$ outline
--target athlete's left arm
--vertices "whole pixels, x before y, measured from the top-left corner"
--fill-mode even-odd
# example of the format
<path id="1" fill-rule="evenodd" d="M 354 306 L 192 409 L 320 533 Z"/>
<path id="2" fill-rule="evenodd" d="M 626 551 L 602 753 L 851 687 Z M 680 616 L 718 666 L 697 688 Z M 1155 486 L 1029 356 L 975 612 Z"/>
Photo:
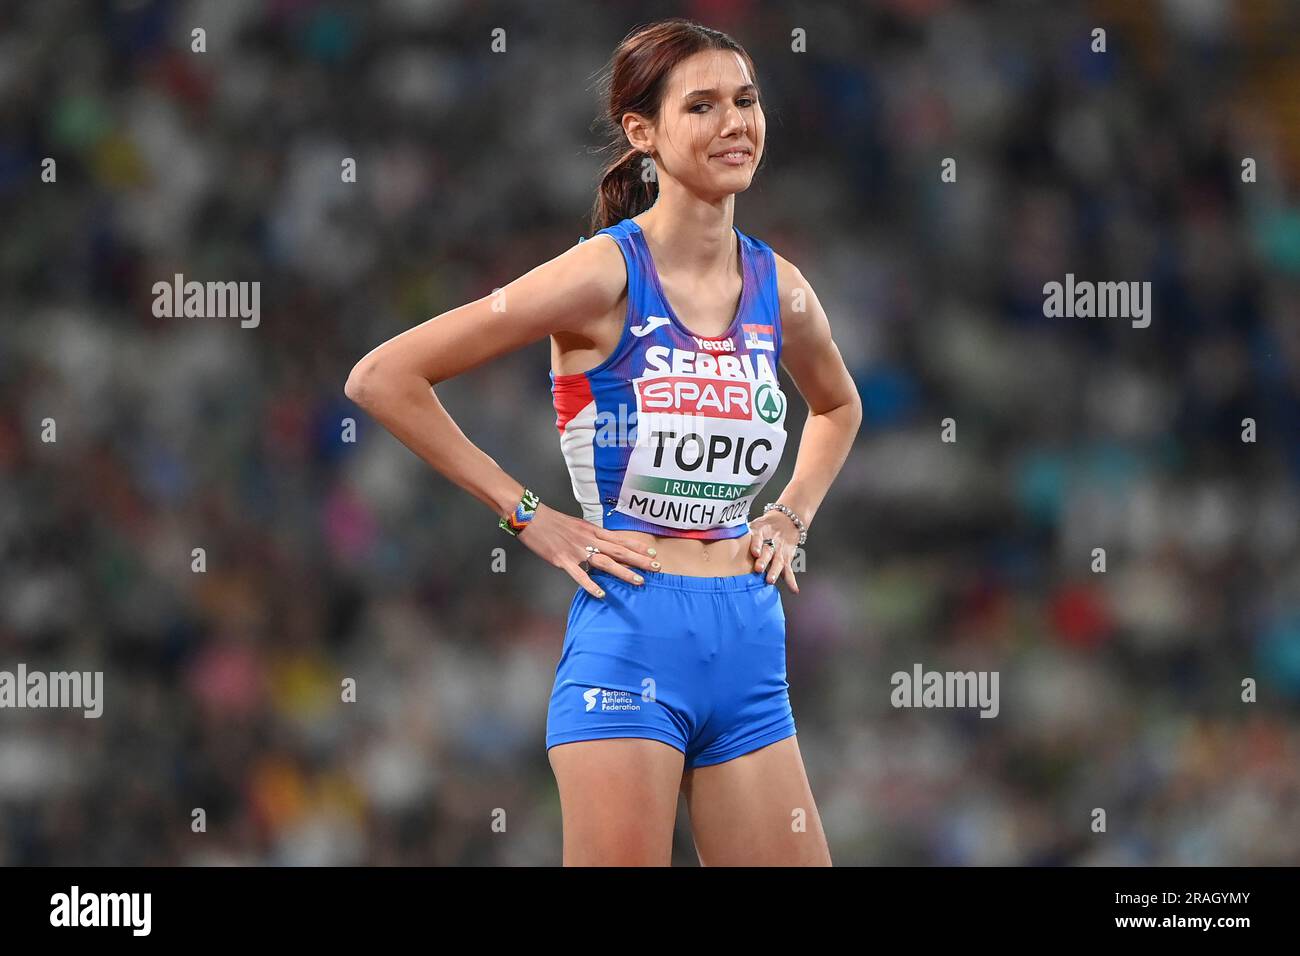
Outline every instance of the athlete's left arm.
<path id="1" fill-rule="evenodd" d="M 796 512 L 808 527 L 848 455 L 862 420 L 862 404 L 857 388 L 832 337 L 829 321 L 810 283 L 793 264 L 775 254 L 778 290 L 781 304 L 782 342 L 781 365 L 789 373 L 810 411 L 803 431 L 791 480 L 777 500 Z"/>

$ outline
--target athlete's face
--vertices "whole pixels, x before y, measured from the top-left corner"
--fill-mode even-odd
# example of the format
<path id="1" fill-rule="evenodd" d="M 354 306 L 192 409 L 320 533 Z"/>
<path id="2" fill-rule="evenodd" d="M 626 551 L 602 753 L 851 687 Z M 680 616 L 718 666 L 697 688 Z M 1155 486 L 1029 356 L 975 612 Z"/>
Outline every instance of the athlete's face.
<path id="1" fill-rule="evenodd" d="M 753 79 L 742 57 L 730 51 L 707 51 L 695 54 L 677 65 L 669 76 L 658 122 L 646 135 L 659 175 L 669 175 L 699 195 L 715 199 L 747 190 L 762 154 L 765 138 L 765 120 Z M 739 151 L 748 155 L 726 156 L 727 151 Z"/>

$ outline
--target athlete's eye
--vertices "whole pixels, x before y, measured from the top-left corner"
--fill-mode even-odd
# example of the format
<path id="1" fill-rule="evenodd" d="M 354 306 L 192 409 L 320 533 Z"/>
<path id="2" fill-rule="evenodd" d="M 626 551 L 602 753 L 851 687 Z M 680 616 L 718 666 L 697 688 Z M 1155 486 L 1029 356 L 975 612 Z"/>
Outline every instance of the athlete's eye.
<path id="1" fill-rule="evenodd" d="M 742 97 L 736 103 L 743 108 L 747 108 L 756 102 L 755 98 L 747 97 Z M 697 112 L 698 108 L 702 106 L 711 106 L 710 102 L 700 102 L 691 107 L 689 112 Z"/>

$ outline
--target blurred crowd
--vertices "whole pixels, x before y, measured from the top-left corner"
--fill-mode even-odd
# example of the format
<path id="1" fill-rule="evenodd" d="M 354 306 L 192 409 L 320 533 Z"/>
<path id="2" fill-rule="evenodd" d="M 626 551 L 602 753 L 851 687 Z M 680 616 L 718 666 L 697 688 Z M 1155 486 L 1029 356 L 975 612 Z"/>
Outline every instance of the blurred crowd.
<path id="1" fill-rule="evenodd" d="M 633 25 L 679 14 L 731 33 L 755 59 L 768 121 L 765 166 L 736 204 L 736 225 L 796 264 L 815 287 L 865 403 L 860 438 L 810 531 L 800 595 L 784 594 L 792 704 L 810 779 L 837 864 L 1300 864 L 1300 55 L 1300 7 L 1282 2 L 1047 3 L 904 0 L 807 6 L 740 0 L 672 4 L 46 0 L 0 8 L 0 668 L 103 670 L 105 712 L 0 710 L 0 864 L 558 864 L 561 813 L 544 746 L 546 710 L 574 583 L 499 530 L 493 513 L 431 470 L 342 395 L 351 365 L 383 339 L 506 284 L 583 237 L 600 165 L 595 78 Z M 544 341 L 437 388 L 464 433 L 546 502 L 577 515 L 557 441 Z M 1000 672 L 1000 714 L 892 708 L 890 674 L 924 668 Z M 1152 282 L 1153 322 L 1043 316 L 1044 282 L 1082 279 Z M 155 317 L 152 286 L 180 272 L 186 279 L 261 282 L 261 320 Z M 768 487 L 776 495 L 791 473 L 802 414 L 793 402 L 787 459 Z M 696 863 L 683 808 L 674 860 Z"/>

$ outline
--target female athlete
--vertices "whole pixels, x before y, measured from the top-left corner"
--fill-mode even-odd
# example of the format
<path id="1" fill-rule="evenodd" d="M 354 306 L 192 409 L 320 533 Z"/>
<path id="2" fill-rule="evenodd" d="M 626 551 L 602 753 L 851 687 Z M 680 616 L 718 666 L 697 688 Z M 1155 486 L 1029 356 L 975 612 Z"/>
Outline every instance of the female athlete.
<path id="1" fill-rule="evenodd" d="M 577 582 L 548 710 L 546 744 L 561 797 L 564 865 L 669 865 L 679 792 L 684 794 L 700 865 L 830 865 L 830 854 L 799 751 L 786 678 L 785 617 L 776 581 L 799 593 L 791 563 L 852 444 L 861 419 L 861 403 L 812 287 L 796 267 L 733 225 L 734 195 L 748 188 L 765 150 L 765 120 L 752 60 L 730 36 L 674 18 L 633 31 L 617 48 L 608 71 L 606 113 L 622 155 L 605 170 L 592 216 L 592 237 L 509 283 L 500 292 L 448 311 L 382 344 L 356 363 L 344 391 L 428 464 L 498 513 L 501 527 Z M 552 389 L 559 440 L 583 518 L 550 508 L 466 438 L 430 387 L 546 336 L 551 337 Z M 790 483 L 751 522 L 750 507 L 777 467 L 785 444 L 786 396 L 778 384 L 777 367 L 784 367 L 809 407 Z"/>

